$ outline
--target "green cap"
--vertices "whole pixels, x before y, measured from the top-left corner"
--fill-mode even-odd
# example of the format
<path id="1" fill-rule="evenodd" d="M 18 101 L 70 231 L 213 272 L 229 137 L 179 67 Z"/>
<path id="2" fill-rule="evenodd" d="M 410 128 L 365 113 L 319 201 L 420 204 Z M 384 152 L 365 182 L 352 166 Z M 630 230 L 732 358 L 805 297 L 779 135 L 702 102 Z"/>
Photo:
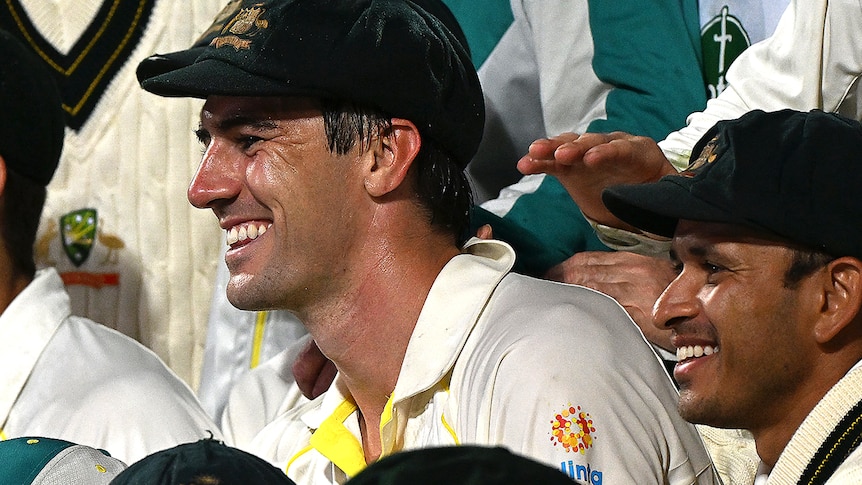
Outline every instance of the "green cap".
<path id="1" fill-rule="evenodd" d="M 113 478 L 126 468 L 125 463 L 112 457 L 105 451 L 63 440 L 41 437 L 20 437 L 0 442 L 0 462 L 4 471 L 0 474 L 0 485 L 19 485 L 23 484 L 42 485 L 94 485 L 109 484 Z"/>
<path id="2" fill-rule="evenodd" d="M 133 464 L 113 481 L 112 485 L 278 485 L 295 485 L 285 473 L 261 458 L 233 447 L 226 446 L 222 442 L 211 439 L 204 439 L 196 442 L 182 444 L 175 447 L 154 453 Z"/>

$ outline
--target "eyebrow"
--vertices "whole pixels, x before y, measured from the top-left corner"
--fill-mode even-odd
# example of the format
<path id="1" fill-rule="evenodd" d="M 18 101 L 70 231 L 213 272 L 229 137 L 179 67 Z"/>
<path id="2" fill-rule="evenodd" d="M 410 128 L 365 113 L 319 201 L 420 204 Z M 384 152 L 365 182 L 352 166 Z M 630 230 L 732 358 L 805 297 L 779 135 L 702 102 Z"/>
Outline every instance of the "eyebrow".
<path id="1" fill-rule="evenodd" d="M 237 115 L 221 120 L 216 124 L 216 128 L 221 131 L 226 131 L 238 127 L 248 127 L 260 131 L 278 128 L 278 124 L 274 121 L 270 119 L 262 119 L 254 117 Z"/>
<path id="2" fill-rule="evenodd" d="M 696 246 L 692 246 L 685 248 L 685 252 L 692 256 L 699 258 L 703 258 L 707 256 L 712 253 L 712 248 L 708 245 L 698 245 Z M 672 260 L 679 261 L 679 251 L 672 247 L 669 251 L 669 255 Z"/>

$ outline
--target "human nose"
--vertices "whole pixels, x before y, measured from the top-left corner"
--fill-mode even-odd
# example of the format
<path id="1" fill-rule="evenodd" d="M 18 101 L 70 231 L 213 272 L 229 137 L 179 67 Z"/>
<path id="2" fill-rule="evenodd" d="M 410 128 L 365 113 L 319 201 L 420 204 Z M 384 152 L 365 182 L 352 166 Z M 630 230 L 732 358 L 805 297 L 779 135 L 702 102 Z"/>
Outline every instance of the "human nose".
<path id="1" fill-rule="evenodd" d="M 231 155 L 230 149 L 221 145 L 218 140 L 214 139 L 208 145 L 197 170 L 190 183 L 187 193 L 188 201 L 197 208 L 212 208 L 220 202 L 234 199 L 239 193 L 241 184 L 240 179 L 240 161 Z"/>
<path id="2" fill-rule="evenodd" d="M 665 330 L 686 319 L 692 318 L 698 313 L 700 305 L 697 295 L 696 282 L 684 272 L 678 275 L 665 289 L 657 300 L 653 308 L 652 320 L 654 325 L 661 330 Z"/>

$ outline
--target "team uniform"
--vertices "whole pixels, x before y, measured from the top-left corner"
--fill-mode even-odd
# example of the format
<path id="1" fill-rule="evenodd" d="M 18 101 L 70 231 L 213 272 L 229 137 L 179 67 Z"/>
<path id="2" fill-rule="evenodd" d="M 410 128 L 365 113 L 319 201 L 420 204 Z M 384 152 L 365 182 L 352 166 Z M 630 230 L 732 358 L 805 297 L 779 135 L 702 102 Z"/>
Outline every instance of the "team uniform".
<path id="1" fill-rule="evenodd" d="M 0 341 L 7 343 L 5 351 L 1 354 L 0 411 L 3 439 L 25 436 L 53 437 L 109 451 L 113 456 L 130 464 L 152 452 L 212 435 L 220 437 L 219 430 L 203 410 L 191 390 L 151 351 L 125 335 L 84 318 L 71 315 L 70 300 L 59 274 L 51 268 L 38 271 L 34 281 L 17 296 L 0 316 Z"/>
<path id="2" fill-rule="evenodd" d="M 539 280 L 509 272 L 515 259 L 511 247 L 498 241 L 473 240 L 444 267 L 432 286 L 407 347 L 399 378 L 381 419 L 380 432 L 384 456 L 400 450 L 456 444 L 500 445 L 549 465 L 587 483 L 663 483 L 672 484 L 715 483 L 711 462 L 694 427 L 681 419 L 676 410 L 677 393 L 660 362 L 626 312 L 609 297 L 589 289 Z M 282 467 L 297 484 L 342 483 L 365 467 L 356 408 L 339 375 L 328 391 L 313 401 L 294 407 L 273 421 L 248 444 L 236 443 Z"/>
<path id="3" fill-rule="evenodd" d="M 152 95 L 141 90 L 134 75 L 137 61 L 149 53 L 175 50 L 191 44 L 228 0 L 169 1 L 165 0 L 105 1 L 98 0 L 14 0 L 0 3 L 0 25 L 36 51 L 56 76 L 69 120 L 60 164 L 50 184 L 35 249 L 36 266 L 57 268 L 70 295 L 73 313 L 116 329 L 153 349 L 181 378 L 195 388 L 200 371 L 207 316 L 221 231 L 212 221 L 212 217 L 188 204 L 186 188 L 200 161 L 200 144 L 191 133 L 198 121 L 200 100 L 177 100 L 172 103 L 156 103 Z"/>
<path id="4" fill-rule="evenodd" d="M 862 432 L 858 423 L 862 420 L 860 406 L 862 394 L 862 368 L 858 363 L 846 376 L 836 383 L 804 420 L 782 452 L 768 477 L 758 475 L 757 485 L 763 484 L 770 485 L 806 483 L 824 483 L 830 485 L 854 485 L 862 482 L 862 447 L 850 448 L 850 455 L 841 460 L 850 442 L 857 442 Z M 838 464 L 833 474 L 825 481 L 815 481 L 816 475 L 829 468 L 829 460 L 834 460 L 833 465 Z M 834 451 L 831 453 L 823 453 L 820 449 Z"/>
<path id="5" fill-rule="evenodd" d="M 667 156 L 680 169 L 686 168 L 692 147 L 706 131 L 721 119 L 733 119 L 753 109 L 772 111 L 787 108 L 805 111 L 816 108 L 835 113 L 857 120 L 862 119 L 862 100 L 859 96 L 858 80 L 862 72 L 862 53 L 858 48 L 862 35 L 862 6 L 858 2 L 814 0 L 810 1 L 794 1 L 781 18 L 772 37 L 752 47 L 739 56 L 727 73 L 728 86 L 718 98 L 709 101 L 705 111 L 691 114 L 686 127 L 668 136 L 660 145 Z"/>

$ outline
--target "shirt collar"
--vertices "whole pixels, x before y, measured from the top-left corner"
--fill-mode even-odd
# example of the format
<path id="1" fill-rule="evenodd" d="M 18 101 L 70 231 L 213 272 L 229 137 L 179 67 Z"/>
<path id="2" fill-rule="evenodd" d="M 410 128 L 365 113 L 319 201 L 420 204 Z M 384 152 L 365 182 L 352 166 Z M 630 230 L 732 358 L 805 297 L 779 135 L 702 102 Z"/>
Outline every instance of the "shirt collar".
<path id="1" fill-rule="evenodd" d="M 514 264 L 516 254 L 508 244 L 498 241 L 472 238 L 465 246 L 461 253 L 447 263 L 432 285 L 409 342 L 404 361 L 389 406 L 430 388 L 448 374 L 493 291 Z M 355 405 L 341 378 L 338 374 L 333 383 L 300 418 L 309 429 L 318 430 L 336 414 L 346 430 L 358 439 L 359 433 L 355 418 L 350 418 L 355 412 Z"/>
<path id="2" fill-rule="evenodd" d="M 433 283 L 408 344 L 403 364 L 392 396 L 396 402 L 426 390 L 441 380 L 452 368 L 469 335 L 498 284 L 513 266 L 516 256 L 510 246 L 499 241 L 474 239 L 469 240 L 462 252 L 447 263 Z"/>

